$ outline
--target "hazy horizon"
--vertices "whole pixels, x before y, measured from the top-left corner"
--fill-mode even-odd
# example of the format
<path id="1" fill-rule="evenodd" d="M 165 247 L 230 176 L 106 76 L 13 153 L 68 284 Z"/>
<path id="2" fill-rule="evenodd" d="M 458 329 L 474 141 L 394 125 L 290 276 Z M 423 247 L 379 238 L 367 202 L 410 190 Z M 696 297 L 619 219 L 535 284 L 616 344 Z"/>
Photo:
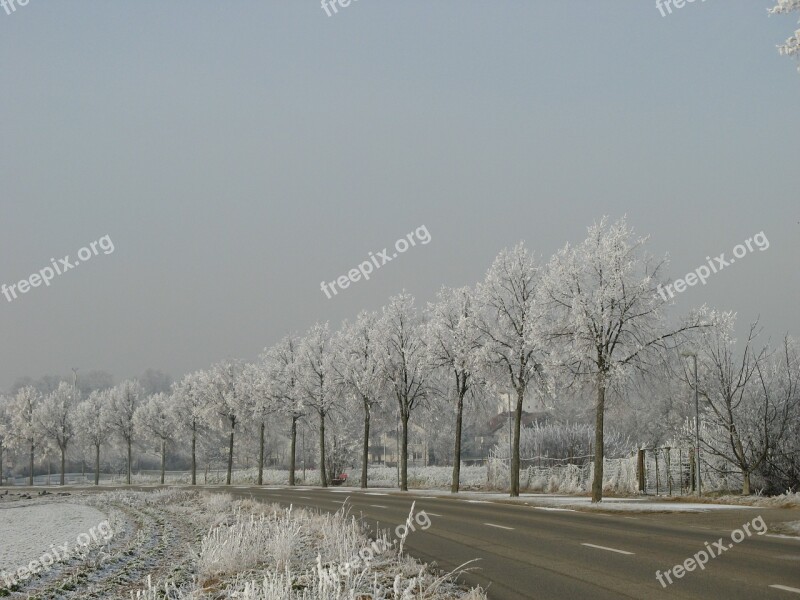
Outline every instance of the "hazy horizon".
<path id="1" fill-rule="evenodd" d="M 650 253 L 671 255 L 670 275 L 674 280 L 763 231 L 770 248 L 752 253 L 677 296 L 673 316 L 703 304 L 738 312 L 740 327 L 760 316 L 766 336 L 800 335 L 798 169 L 797 64 L 775 50 L 798 26 L 792 16 L 766 16 L 770 1 L 694 2 L 663 18 L 651 1 L 634 5 L 529 3 L 381 3 L 359 0 L 329 18 L 317 2 L 252 5 L 182 0 L 128 4 L 60 3 L 32 0 L 8 16 L 0 9 L 0 49 L 7 58 L 0 80 L 5 97 L 0 125 L 0 175 L 4 183 L 0 237 L 0 284 L 14 284 L 107 235 L 114 247 L 10 301 L 0 295 L 0 324 L 5 335 L 0 357 L 0 389 L 24 376 L 106 370 L 118 381 L 153 367 L 177 377 L 227 357 L 253 358 L 289 331 L 302 332 L 319 319 L 336 325 L 406 289 L 424 306 L 442 285 L 471 285 L 481 279 L 499 250 L 522 240 L 544 260 L 566 243 L 579 242 L 595 219 L 625 215 L 639 234 L 650 235 Z M 330 299 L 319 287 L 330 282 L 423 225 L 431 242 L 417 245 Z"/>

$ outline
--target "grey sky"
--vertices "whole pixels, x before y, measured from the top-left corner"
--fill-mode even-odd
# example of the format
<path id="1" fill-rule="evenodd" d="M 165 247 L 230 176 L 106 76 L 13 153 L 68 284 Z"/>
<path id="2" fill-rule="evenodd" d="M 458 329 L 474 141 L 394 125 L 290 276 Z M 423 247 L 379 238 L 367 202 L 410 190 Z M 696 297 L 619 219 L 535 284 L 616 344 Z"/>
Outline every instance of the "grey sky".
<path id="1" fill-rule="evenodd" d="M 676 313 L 704 303 L 737 310 L 742 321 L 760 315 L 769 335 L 799 334 L 800 169 L 798 163 L 800 73 L 775 47 L 796 29 L 795 18 L 766 16 L 769 0 L 712 0 L 696 2 L 662 18 L 653 2 L 544 1 L 486 2 L 359 0 L 329 18 L 316 1 L 216 2 L 193 0 L 110 2 L 32 0 L 9 16 L 0 10 L 2 116 L 0 122 L 0 283 L 11 284 L 108 233 L 116 248 L 9 303 L 0 296 L 0 388 L 7 388 L 17 376 L 104 368 L 122 379 L 152 366 L 178 375 L 228 356 L 252 357 L 290 330 L 303 330 L 319 318 L 337 323 L 364 308 L 377 308 L 402 287 L 429 301 L 441 284 L 468 285 L 480 279 L 499 249 L 523 239 L 545 258 L 568 241 L 578 241 L 596 217 L 626 215 L 639 232 L 652 234 L 651 252 L 670 252 L 672 277 L 677 278 L 763 229 L 770 242 L 770 250 L 754 253 L 678 297 Z M 433 237 L 329 301 L 318 288 L 424 223 Z"/>

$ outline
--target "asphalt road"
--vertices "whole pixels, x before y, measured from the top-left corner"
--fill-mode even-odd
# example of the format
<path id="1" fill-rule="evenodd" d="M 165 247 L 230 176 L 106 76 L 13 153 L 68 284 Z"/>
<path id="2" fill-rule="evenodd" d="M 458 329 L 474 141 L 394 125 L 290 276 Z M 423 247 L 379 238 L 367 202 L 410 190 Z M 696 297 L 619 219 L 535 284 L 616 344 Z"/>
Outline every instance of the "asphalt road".
<path id="1" fill-rule="evenodd" d="M 747 509 L 685 514 L 632 514 L 624 515 L 540 509 L 531 506 L 405 494 L 398 492 L 308 488 L 232 486 L 224 489 L 234 495 L 331 511 L 339 510 L 345 500 L 371 524 L 393 529 L 407 519 L 412 501 L 416 501 L 415 513 L 424 509 L 432 524 L 426 531 L 420 528 L 409 535 L 406 545 L 411 555 L 450 571 L 471 560 L 474 570 L 460 578 L 466 583 L 484 587 L 492 600 L 661 598 L 800 599 L 800 540 L 754 534 L 733 545 L 730 532 L 760 515 L 769 523 L 771 517 L 800 519 L 800 512 L 759 509 Z M 664 587 L 656 580 L 656 570 L 664 572 L 714 543 L 720 538 L 733 547 L 708 561 L 704 570 L 695 569 Z"/>
<path id="2" fill-rule="evenodd" d="M 731 543 L 731 533 L 761 515 L 768 525 L 777 521 L 800 520 L 800 511 L 747 508 L 699 513 L 617 514 L 546 509 L 532 506 L 447 497 L 447 493 L 435 492 L 425 496 L 394 491 L 276 486 L 232 486 L 196 486 L 205 489 L 276 503 L 337 511 L 346 502 L 371 525 L 393 530 L 407 519 L 412 502 L 416 502 L 415 513 L 425 510 L 431 524 L 425 531 L 420 527 L 407 538 L 406 547 L 411 555 L 449 571 L 469 562 L 472 570 L 461 576 L 463 582 L 484 587 L 492 600 L 585 599 L 599 600 L 627 598 L 644 599 L 800 599 L 800 539 L 770 535 L 748 535 L 738 543 Z M 719 556 L 709 559 L 703 570 L 695 569 L 663 587 L 656 578 L 656 571 L 666 572 L 707 548 L 706 542 Z M 720 539 L 727 548 L 722 553 L 715 544 Z M 157 486 L 130 486 L 149 490 Z"/>

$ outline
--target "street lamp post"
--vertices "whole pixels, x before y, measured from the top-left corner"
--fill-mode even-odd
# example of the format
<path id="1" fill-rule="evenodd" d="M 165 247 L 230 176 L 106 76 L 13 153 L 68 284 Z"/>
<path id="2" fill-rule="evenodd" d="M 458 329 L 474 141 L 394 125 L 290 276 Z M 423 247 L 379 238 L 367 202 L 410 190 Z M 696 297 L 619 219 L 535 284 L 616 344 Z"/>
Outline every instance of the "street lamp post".
<path id="1" fill-rule="evenodd" d="M 694 386 L 695 396 L 695 410 L 696 414 L 695 425 L 695 445 L 696 479 L 698 496 L 702 496 L 700 464 L 700 449 L 699 426 L 699 402 L 698 377 L 697 354 L 694 352 L 685 352 L 680 354 L 685 357 L 692 357 L 694 361 L 694 370 L 695 382 Z"/>

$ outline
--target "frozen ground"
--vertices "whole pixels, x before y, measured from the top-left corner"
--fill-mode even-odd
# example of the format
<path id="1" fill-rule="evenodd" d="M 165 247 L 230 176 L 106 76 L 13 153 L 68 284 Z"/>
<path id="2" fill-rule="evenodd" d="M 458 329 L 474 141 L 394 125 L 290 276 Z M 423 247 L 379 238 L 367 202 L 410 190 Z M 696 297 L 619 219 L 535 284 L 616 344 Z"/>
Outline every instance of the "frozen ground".
<path id="1" fill-rule="evenodd" d="M 403 554 L 401 542 L 385 533 L 379 538 L 382 544 L 366 561 L 357 559 L 364 549 L 376 547 L 367 536 L 365 527 L 344 509 L 332 514 L 266 505 L 248 500 L 236 501 L 229 495 L 170 489 L 152 492 L 119 491 L 71 496 L 68 503 L 33 497 L 25 507 L 2 505 L 17 515 L 13 542 L 9 544 L 13 563 L 34 547 L 63 543 L 65 535 L 74 537 L 107 518 L 114 534 L 110 541 L 89 554 L 57 563 L 52 569 L 9 588 L 0 577 L 0 595 L 12 598 L 61 599 L 168 599 L 317 600 L 387 599 L 420 600 L 487 600 L 482 590 L 467 590 L 455 583 L 452 576 L 441 574 Z M 41 531 L 36 544 L 29 545 L 22 532 L 31 526 Z"/>

